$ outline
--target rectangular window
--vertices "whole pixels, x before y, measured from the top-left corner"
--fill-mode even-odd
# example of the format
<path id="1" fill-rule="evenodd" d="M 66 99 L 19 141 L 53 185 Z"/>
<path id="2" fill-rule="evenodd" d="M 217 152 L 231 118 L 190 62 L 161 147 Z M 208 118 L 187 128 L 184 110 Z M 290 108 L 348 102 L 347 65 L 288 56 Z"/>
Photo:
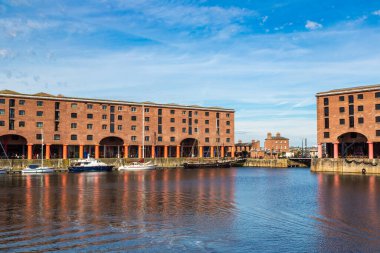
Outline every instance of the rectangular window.
<path id="1" fill-rule="evenodd" d="M 110 112 L 113 113 L 115 112 L 115 106 L 111 106 L 110 108 Z"/>
<path id="2" fill-rule="evenodd" d="M 376 123 L 380 123 L 380 116 L 376 116 L 375 121 L 376 119 Z"/>
<path id="3" fill-rule="evenodd" d="M 42 140 L 42 134 L 36 134 L 36 139 L 38 140 Z"/>
<path id="4" fill-rule="evenodd" d="M 345 119 L 341 119 L 339 120 L 340 124 L 341 125 L 345 125 Z"/>
<path id="5" fill-rule="evenodd" d="M 230 134 L 230 129 L 226 129 L 226 134 Z"/>
<path id="6" fill-rule="evenodd" d="M 182 111 L 182 115 L 186 115 L 186 111 Z"/>
<path id="7" fill-rule="evenodd" d="M 380 104 L 376 104 L 375 107 L 376 110 L 380 110 Z"/>
<path id="8" fill-rule="evenodd" d="M 93 135 L 87 135 L 87 140 L 92 141 L 93 139 Z"/>
<path id="9" fill-rule="evenodd" d="M 175 142 L 175 137 L 170 137 L 170 140 L 171 142 Z"/>
<path id="10" fill-rule="evenodd" d="M 349 127 L 352 128 L 354 127 L 354 118 L 355 117 L 351 116 L 349 118 Z"/>
<path id="11" fill-rule="evenodd" d="M 209 116 L 209 112 L 205 112 L 205 116 Z"/>
<path id="12" fill-rule="evenodd" d="M 186 128 L 182 128 L 182 133 L 186 133 Z"/>
<path id="13" fill-rule="evenodd" d="M 60 135 L 59 134 L 55 134 L 54 136 L 54 140 L 60 140 Z"/>
<path id="14" fill-rule="evenodd" d="M 365 118 L 362 117 L 358 118 L 358 122 L 359 124 L 363 124 L 364 123 L 364 119 Z"/>
<path id="15" fill-rule="evenodd" d="M 324 107 L 324 116 L 327 117 L 329 116 L 329 107 Z"/>
<path id="16" fill-rule="evenodd" d="M 357 98 L 359 99 L 357 100 L 362 100 L 363 98 L 363 94 L 358 94 Z"/>
<path id="17" fill-rule="evenodd" d="M 87 109 L 93 109 L 93 105 L 91 104 L 87 104 Z"/>
<path id="18" fill-rule="evenodd" d="M 157 138 L 158 142 L 162 142 L 162 137 L 160 136 Z"/>
<path id="19" fill-rule="evenodd" d="M 186 123 L 186 119 L 182 119 L 182 123 Z"/>
<path id="20" fill-rule="evenodd" d="M 60 102 L 55 102 L 55 110 L 59 110 L 60 108 Z"/>
<path id="21" fill-rule="evenodd" d="M 20 116 L 24 116 L 25 114 L 25 110 L 20 110 L 19 113 Z"/>
<path id="22" fill-rule="evenodd" d="M 77 135 L 71 135 L 71 140 L 77 140 Z"/>
<path id="23" fill-rule="evenodd" d="M 5 126 L 5 121 L 0 121 L 0 126 Z"/>
<path id="24" fill-rule="evenodd" d="M 175 127 L 170 127 L 170 130 L 171 132 L 175 132 Z"/>
<path id="25" fill-rule="evenodd" d="M 353 95 L 349 95 L 348 98 L 349 98 L 349 102 L 350 104 L 354 103 L 354 96 Z"/>
<path id="26" fill-rule="evenodd" d="M 5 115 L 5 110 L 4 109 L 0 109 L 0 115 Z"/>
<path id="27" fill-rule="evenodd" d="M 343 96 L 339 96 L 339 101 L 344 101 L 345 99 L 345 97 Z"/>
<path id="28" fill-rule="evenodd" d="M 118 127 L 117 127 L 120 132 L 122 129 L 122 125 L 118 125 Z"/>
<path id="29" fill-rule="evenodd" d="M 340 107 L 339 110 L 340 113 L 344 113 L 345 112 L 345 108 L 344 107 Z"/>
<path id="30" fill-rule="evenodd" d="M 134 131 L 136 131 L 136 126 L 134 124 L 132 127 L 131 125 L 131 130 Z"/>
<path id="31" fill-rule="evenodd" d="M 349 115 L 354 115 L 354 105 L 349 105 Z"/>
<path id="32" fill-rule="evenodd" d="M 147 113 L 149 113 L 150 109 L 148 108 L 144 108 L 144 112 Z"/>
<path id="33" fill-rule="evenodd" d="M 87 124 L 87 129 L 91 130 L 92 128 L 93 130 L 93 124 Z"/>
<path id="34" fill-rule="evenodd" d="M 158 109 L 158 115 L 162 115 L 162 109 Z"/>
<path id="35" fill-rule="evenodd" d="M 380 92 L 376 92 L 375 94 L 375 98 L 380 98 Z"/>
<path id="36" fill-rule="evenodd" d="M 230 138 L 226 138 L 226 142 L 229 143 L 230 143 Z"/>
<path id="37" fill-rule="evenodd" d="M 330 138 L 330 136 L 329 132 L 324 132 L 324 138 Z"/>
<path id="38" fill-rule="evenodd" d="M 118 120 L 122 120 L 122 115 L 118 115 Z"/>
<path id="39" fill-rule="evenodd" d="M 87 114 L 87 118 L 89 119 L 93 119 L 93 114 Z"/>
<path id="40" fill-rule="evenodd" d="M 149 141 L 150 137 L 149 139 L 149 136 L 145 136 L 145 141 Z"/>
<path id="41" fill-rule="evenodd" d="M 37 111 L 36 115 L 39 117 L 43 116 L 43 111 Z"/>
<path id="42" fill-rule="evenodd" d="M 158 117 L 158 123 L 159 125 L 162 124 L 162 117 Z"/>
<path id="43" fill-rule="evenodd" d="M 209 128 L 205 128 L 205 133 L 209 133 Z"/>
<path id="44" fill-rule="evenodd" d="M 105 120 L 107 119 L 107 115 L 102 115 L 102 119 Z"/>
<path id="45" fill-rule="evenodd" d="M 176 122 L 175 121 L 175 118 L 171 118 L 170 121 L 172 123 Z"/>
<path id="46" fill-rule="evenodd" d="M 71 129 L 76 129 L 77 127 L 77 123 L 71 123 Z"/>
<path id="47" fill-rule="evenodd" d="M 170 110 L 170 114 L 174 115 L 175 114 L 175 110 Z"/>
<path id="48" fill-rule="evenodd" d="M 380 130 L 376 130 L 376 136 L 380 136 Z"/>
<path id="49" fill-rule="evenodd" d="M 103 130 L 106 130 L 107 129 L 107 125 L 103 124 L 102 127 Z"/>
<path id="50" fill-rule="evenodd" d="M 25 122 L 24 121 L 20 121 L 19 123 L 19 127 L 25 127 Z"/>
<path id="51" fill-rule="evenodd" d="M 72 103 L 71 106 L 72 109 L 76 109 L 77 108 L 77 104 L 76 103 Z"/>
<path id="52" fill-rule="evenodd" d="M 131 141 L 136 141 L 137 139 L 137 137 L 135 136 L 131 136 Z"/>
<path id="53" fill-rule="evenodd" d="M 158 134 L 162 134 L 162 125 L 158 125 Z"/>
<path id="54" fill-rule="evenodd" d="M 43 126 L 43 122 L 36 122 L 36 127 L 38 128 L 42 128 Z"/>
<path id="55" fill-rule="evenodd" d="M 205 120 L 205 124 L 208 125 L 209 124 L 209 120 Z"/>
<path id="56" fill-rule="evenodd" d="M 324 98 L 324 105 L 329 105 L 329 99 L 328 98 Z"/>
<path id="57" fill-rule="evenodd" d="M 43 101 L 37 101 L 37 106 L 43 106 Z"/>
<path id="58" fill-rule="evenodd" d="M 230 126 L 230 121 L 227 121 L 226 124 L 228 126 Z"/>
<path id="59" fill-rule="evenodd" d="M 226 115 L 227 118 L 230 118 L 230 114 L 228 112 Z"/>
<path id="60" fill-rule="evenodd" d="M 137 108 L 135 107 L 131 107 L 131 111 L 134 112 L 138 111 L 137 110 Z"/>
<path id="61" fill-rule="evenodd" d="M 198 128 L 194 128 L 194 132 L 197 133 L 198 133 Z"/>
<path id="62" fill-rule="evenodd" d="M 149 131 L 150 127 L 149 129 L 149 126 L 146 126 L 144 127 L 145 131 Z"/>
<path id="63" fill-rule="evenodd" d="M 77 118 L 77 113 L 71 113 L 71 118 Z"/>
<path id="64" fill-rule="evenodd" d="M 364 111 L 364 106 L 358 106 L 358 111 Z"/>
<path id="65" fill-rule="evenodd" d="M 0 99 L 0 104 L 5 104 L 5 99 Z"/>
<path id="66" fill-rule="evenodd" d="M 59 125 L 60 123 L 59 122 L 55 122 L 55 126 L 54 127 L 55 131 L 59 131 Z"/>
<path id="67" fill-rule="evenodd" d="M 329 127 L 329 118 L 325 118 L 324 122 L 325 126 L 325 129 L 328 129 Z"/>
<path id="68" fill-rule="evenodd" d="M 206 143 L 209 143 L 209 137 L 206 137 L 205 140 Z"/>
<path id="69" fill-rule="evenodd" d="M 122 106 L 118 106 L 118 111 L 122 111 L 123 109 L 123 107 Z"/>
<path id="70" fill-rule="evenodd" d="M 25 105 L 25 100 L 19 100 L 19 105 Z"/>
<path id="71" fill-rule="evenodd" d="M 137 119 L 137 117 L 135 116 L 131 116 L 131 120 L 134 121 L 138 120 Z"/>
<path id="72" fill-rule="evenodd" d="M 107 105 L 102 105 L 102 109 L 105 110 L 107 109 Z"/>
<path id="73" fill-rule="evenodd" d="M 145 122 L 149 122 L 150 120 L 150 118 L 149 117 L 145 117 Z"/>

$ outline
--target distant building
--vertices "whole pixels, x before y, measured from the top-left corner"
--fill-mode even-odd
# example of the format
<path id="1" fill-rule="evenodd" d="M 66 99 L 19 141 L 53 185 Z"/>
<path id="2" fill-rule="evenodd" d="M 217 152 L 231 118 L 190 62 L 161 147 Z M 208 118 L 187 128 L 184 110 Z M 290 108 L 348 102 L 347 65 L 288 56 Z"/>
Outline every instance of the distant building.
<path id="1" fill-rule="evenodd" d="M 264 158 L 265 155 L 263 151 L 260 146 L 260 141 L 258 140 L 252 140 L 252 142 L 250 143 L 244 143 L 240 140 L 235 144 L 236 156 L 244 156 L 252 158 Z"/>
<path id="2" fill-rule="evenodd" d="M 267 136 L 266 140 L 265 138 L 264 148 L 266 152 L 272 154 L 270 155 L 278 154 L 276 155 L 281 155 L 286 153 L 289 152 L 289 139 L 284 137 L 282 137 L 280 133 L 276 133 L 276 135 L 272 137 L 272 133 L 268 133 Z"/>
<path id="3" fill-rule="evenodd" d="M 317 102 L 317 130 L 318 152 L 318 157 L 327 157 L 331 158 L 348 157 L 367 157 L 372 160 L 375 157 L 380 157 L 380 85 L 373 85 L 371 86 L 363 86 L 351 88 L 333 90 L 316 94 Z"/>

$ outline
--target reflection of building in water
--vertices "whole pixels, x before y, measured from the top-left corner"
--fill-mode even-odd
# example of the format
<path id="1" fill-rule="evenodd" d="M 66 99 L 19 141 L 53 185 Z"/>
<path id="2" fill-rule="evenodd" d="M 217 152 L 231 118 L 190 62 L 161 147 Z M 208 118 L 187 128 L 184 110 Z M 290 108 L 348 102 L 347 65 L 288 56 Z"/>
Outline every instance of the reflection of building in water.
<path id="1" fill-rule="evenodd" d="M 380 242 L 369 238 L 378 236 L 378 229 L 380 226 L 380 178 L 373 176 L 365 176 L 335 175 L 317 174 L 318 186 L 318 202 L 321 219 L 318 220 L 322 222 L 320 227 L 321 231 L 324 235 L 324 242 L 320 242 L 326 245 L 333 245 L 340 241 L 340 243 L 356 243 L 355 247 L 361 244 L 365 247 L 371 248 L 380 246 Z"/>

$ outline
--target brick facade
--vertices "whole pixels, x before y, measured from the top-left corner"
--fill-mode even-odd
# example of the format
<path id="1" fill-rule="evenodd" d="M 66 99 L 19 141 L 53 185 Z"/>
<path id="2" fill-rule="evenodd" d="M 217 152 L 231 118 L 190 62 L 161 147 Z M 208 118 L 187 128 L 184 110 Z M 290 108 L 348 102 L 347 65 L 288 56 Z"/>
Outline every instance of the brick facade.
<path id="1" fill-rule="evenodd" d="M 222 149 L 223 155 L 233 154 L 234 146 L 234 110 L 215 107 L 183 106 L 171 104 L 139 103 L 120 101 L 63 97 L 42 93 L 30 95 L 7 91 L 0 91 L 0 138 L 5 146 L 15 144 L 28 144 L 22 152 L 30 158 L 30 149 L 41 144 L 40 136 L 42 128 L 48 155 L 51 146 L 58 146 L 58 159 L 70 155 L 70 150 L 74 150 L 74 155 L 81 157 L 86 153 L 99 157 L 102 153 L 107 154 L 106 149 L 102 150 L 99 146 L 113 147 L 113 153 L 117 152 L 118 156 L 131 157 L 131 150 L 134 156 L 142 157 L 142 119 L 144 106 L 145 128 L 145 139 L 146 153 L 152 157 L 184 156 L 185 144 L 184 139 L 191 139 L 187 144 L 187 149 L 198 156 L 215 156 L 215 149 Z M 10 136 L 20 136 L 16 138 Z"/>
<path id="2" fill-rule="evenodd" d="M 276 135 L 272 137 L 272 133 L 268 133 L 267 136 L 266 140 L 265 138 L 264 149 L 268 152 L 273 153 L 280 154 L 284 153 L 289 152 L 289 139 L 284 137 L 282 137 L 280 133 L 276 133 Z"/>

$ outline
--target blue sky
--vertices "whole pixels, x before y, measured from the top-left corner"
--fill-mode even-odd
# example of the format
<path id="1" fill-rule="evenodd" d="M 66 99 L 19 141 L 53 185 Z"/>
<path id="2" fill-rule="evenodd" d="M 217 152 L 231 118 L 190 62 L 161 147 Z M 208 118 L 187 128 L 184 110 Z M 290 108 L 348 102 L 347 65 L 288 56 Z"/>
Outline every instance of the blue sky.
<path id="1" fill-rule="evenodd" d="M 286 1 L 192 1 L 116 0 L 80 1 L 0 0 L 0 88 L 29 93 L 42 91 L 70 96 L 91 97 L 169 103 L 196 104 L 206 106 L 222 106 L 236 109 L 236 140 L 264 139 L 268 131 L 279 132 L 290 138 L 292 145 L 300 145 L 302 138 L 308 138 L 308 144 L 316 144 L 315 92 L 337 88 L 380 83 L 380 1 L 367 0 L 327 1 L 290 0 Z"/>

